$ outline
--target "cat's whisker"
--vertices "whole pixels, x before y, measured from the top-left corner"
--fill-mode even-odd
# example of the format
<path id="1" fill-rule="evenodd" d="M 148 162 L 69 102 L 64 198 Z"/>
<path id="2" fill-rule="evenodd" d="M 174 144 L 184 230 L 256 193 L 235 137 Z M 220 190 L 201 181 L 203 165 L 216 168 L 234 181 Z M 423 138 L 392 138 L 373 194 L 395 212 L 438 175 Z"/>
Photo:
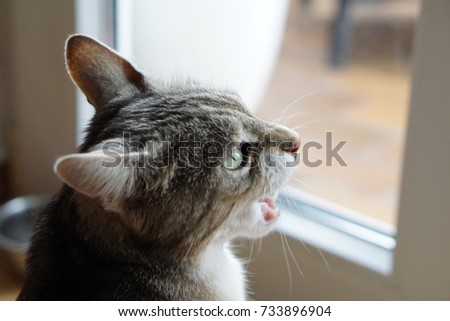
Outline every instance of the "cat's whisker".
<path id="1" fill-rule="evenodd" d="M 326 139 L 322 138 L 317 135 L 313 137 L 307 137 L 303 135 L 301 138 L 302 142 L 302 143 L 313 142 L 325 143 L 326 141 Z M 303 125 L 304 124 L 299 124 L 299 125 L 292 128 L 294 130 L 302 127 Z"/>
<path id="2" fill-rule="evenodd" d="M 289 197 L 286 199 L 289 204 L 290 207 L 295 208 L 296 212 L 300 213 L 301 216 L 300 210 L 295 203 L 292 198 L 292 195 L 286 187 L 284 187 L 283 189 L 287 195 L 288 193 L 290 197 Z"/>
<path id="3" fill-rule="evenodd" d="M 290 120 L 296 118 L 298 116 L 305 115 L 305 112 L 304 111 L 300 111 L 289 115 L 287 118 L 283 120 L 283 124 L 286 125 L 289 121 Z M 306 122 L 306 124 L 308 124 L 311 122 Z M 319 121 L 318 119 L 317 121 Z"/>
<path id="4" fill-rule="evenodd" d="M 298 204 L 294 201 L 294 197 L 290 191 L 286 188 L 285 187 L 286 192 L 291 196 L 288 199 L 291 205 L 295 210 L 295 213 L 301 216 L 302 215 L 302 211 L 301 210 L 298 206 Z"/>
<path id="5" fill-rule="evenodd" d="M 289 260 L 288 259 L 285 243 L 284 245 L 283 233 L 279 233 L 283 254 L 285 261 L 287 269 L 289 284 L 289 293 L 292 294 L 292 274 Z"/>
<path id="6" fill-rule="evenodd" d="M 302 176 L 301 175 L 306 173 L 307 174 L 313 174 L 315 175 L 324 173 L 324 171 L 318 167 L 311 167 L 304 165 L 306 166 L 298 166 L 296 170 L 292 175 L 293 177 L 302 178 Z"/>
<path id="7" fill-rule="evenodd" d="M 315 246 L 319 253 L 319 254 L 323 260 L 330 274 L 331 272 L 331 267 L 328 261 L 325 257 L 322 250 L 316 245 L 317 246 Z"/>
<path id="8" fill-rule="evenodd" d="M 252 255 L 253 257 L 253 251 L 254 247 L 255 237 L 252 237 L 251 242 L 250 250 L 249 252 L 248 259 L 246 265 L 246 269 L 248 269 L 249 265 L 253 258 Z"/>
<path id="9" fill-rule="evenodd" d="M 258 245 L 257 254 L 259 255 L 262 249 L 262 246 L 263 238 L 257 238 Z"/>
<path id="10" fill-rule="evenodd" d="M 305 164 L 301 163 L 299 164 L 301 165 L 297 166 L 297 170 L 295 171 L 294 175 L 297 175 L 301 173 L 305 173 L 316 174 L 323 173 L 323 164 L 319 164 L 319 166 L 310 166 L 310 164 Z M 316 161 L 316 159 L 312 160 L 315 161 Z"/>
<path id="11" fill-rule="evenodd" d="M 293 174 L 293 176 L 296 176 L 302 174 L 300 173 L 316 174 L 318 173 L 317 168 L 312 168 L 304 166 L 298 166 L 296 170 Z"/>
<path id="12" fill-rule="evenodd" d="M 299 102 L 322 91 L 327 88 L 329 87 L 327 86 L 323 86 L 306 94 L 301 96 L 294 100 L 285 107 L 282 112 L 280 116 L 272 121 L 272 122 L 277 123 L 281 120 L 283 119 L 283 117 L 288 110 L 293 106 Z"/>
<path id="13" fill-rule="evenodd" d="M 306 128 L 310 125 L 322 121 L 319 119 L 315 119 L 310 121 L 305 122 L 293 127 L 289 127 L 293 130 L 297 130 L 302 128 Z M 296 115 L 297 117 L 297 113 L 295 113 L 291 115 L 286 119 L 286 122 L 295 117 Z"/>
<path id="14" fill-rule="evenodd" d="M 247 270 L 250 264 L 253 260 L 253 258 L 249 256 L 251 255 L 249 253 L 245 258 L 241 258 L 241 259 L 242 264 L 245 264 L 246 268 Z M 240 248 L 245 247 L 247 249 L 249 245 L 248 245 L 250 241 L 247 242 L 247 239 L 244 244 L 244 240 L 243 240 L 239 243 L 240 247 Z"/>
<path id="15" fill-rule="evenodd" d="M 286 237 L 284 234 L 282 234 L 285 241 L 288 252 L 289 252 L 292 259 L 293 260 L 296 267 L 302 277 L 303 279 L 304 277 L 304 276 L 303 272 L 300 267 L 297 260 L 294 255 L 290 247 Z"/>
<path id="16" fill-rule="evenodd" d="M 284 187 L 285 192 L 291 196 L 288 200 L 293 208 L 295 208 L 295 213 L 292 214 L 296 215 L 300 215 L 301 217 L 302 213 L 300 209 L 299 209 L 295 201 L 294 201 L 290 198 L 294 198 L 294 197 L 291 192 L 287 187 Z M 329 272 L 330 274 L 331 272 L 331 267 L 328 261 L 324 255 L 322 250 L 315 244 L 313 244 L 313 245 L 318 252 L 325 264 Z M 314 255 L 310 249 L 303 240 L 299 240 L 309 255 L 313 256 Z M 287 240 L 285 236 L 286 242 L 287 244 Z"/>
<path id="17" fill-rule="evenodd" d="M 190 253 L 191 250 L 193 246 L 193 241 L 190 245 L 183 258 L 180 262 L 179 264 L 173 273 L 170 275 L 169 280 L 173 278 L 177 273 L 180 268 L 184 263 L 186 259 Z"/>
<path id="18" fill-rule="evenodd" d="M 307 189 L 312 192 L 312 193 L 324 198 L 326 198 L 326 195 L 310 185 L 299 178 L 295 177 L 292 177 L 290 178 L 301 184 Z"/>
<path id="19" fill-rule="evenodd" d="M 290 191 L 285 187 L 284 189 L 287 195 L 288 193 L 290 197 L 288 198 L 288 202 L 289 200 L 291 207 L 295 209 L 295 213 L 292 214 L 302 216 L 302 212 L 297 203 L 293 200 L 294 198 L 294 197 Z M 302 245 L 309 254 L 312 255 L 312 251 L 310 249 L 303 240 L 300 239 L 299 241 L 300 241 Z"/>

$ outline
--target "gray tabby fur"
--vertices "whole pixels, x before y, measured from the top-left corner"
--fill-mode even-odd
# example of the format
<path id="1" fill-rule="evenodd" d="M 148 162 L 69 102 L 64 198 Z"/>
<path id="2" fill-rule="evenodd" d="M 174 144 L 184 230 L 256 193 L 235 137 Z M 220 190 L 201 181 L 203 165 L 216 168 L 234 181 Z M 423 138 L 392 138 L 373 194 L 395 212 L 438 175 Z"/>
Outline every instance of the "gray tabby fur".
<path id="1" fill-rule="evenodd" d="M 236 93 L 199 86 L 191 81 L 165 84 L 146 78 L 129 63 L 110 49 L 88 37 L 77 35 L 69 38 L 66 48 L 67 68 L 73 80 L 85 94 L 96 110 L 79 153 L 62 157 L 55 163 L 55 171 L 65 184 L 40 217 L 28 254 L 27 267 L 28 276 L 18 299 L 27 300 L 238 300 L 247 298 L 245 271 L 229 249 L 230 242 L 239 237 L 261 237 L 272 229 L 274 217 L 264 218 L 265 211 L 260 209 L 260 200 L 266 196 L 274 198 L 277 192 L 286 182 L 292 170 L 285 163 L 294 161 L 300 143 L 297 133 L 284 127 L 257 119 L 249 113 Z M 225 150 L 202 150 L 197 147 L 214 142 L 216 147 L 267 141 L 268 133 L 275 147 L 262 144 L 244 151 L 246 161 L 234 170 L 222 164 L 230 159 Z M 153 148 L 147 149 L 146 142 L 154 142 Z M 160 159 L 165 166 L 153 166 Z"/>

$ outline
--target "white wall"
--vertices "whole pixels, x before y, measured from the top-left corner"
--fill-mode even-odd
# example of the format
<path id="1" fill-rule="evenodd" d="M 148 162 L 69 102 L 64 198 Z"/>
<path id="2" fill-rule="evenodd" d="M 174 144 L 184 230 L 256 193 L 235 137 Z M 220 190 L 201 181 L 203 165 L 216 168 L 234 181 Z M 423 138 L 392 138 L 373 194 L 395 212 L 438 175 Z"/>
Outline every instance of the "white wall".
<path id="1" fill-rule="evenodd" d="M 283 36 L 289 4 L 289 0 L 188 0 L 169 0 L 165 1 L 153 0 L 120 0 L 118 14 L 118 50 L 134 60 L 147 74 L 169 80 L 175 76 L 190 77 L 201 82 L 231 89 L 238 92 L 251 110 L 256 108 L 270 78 L 277 59 Z"/>

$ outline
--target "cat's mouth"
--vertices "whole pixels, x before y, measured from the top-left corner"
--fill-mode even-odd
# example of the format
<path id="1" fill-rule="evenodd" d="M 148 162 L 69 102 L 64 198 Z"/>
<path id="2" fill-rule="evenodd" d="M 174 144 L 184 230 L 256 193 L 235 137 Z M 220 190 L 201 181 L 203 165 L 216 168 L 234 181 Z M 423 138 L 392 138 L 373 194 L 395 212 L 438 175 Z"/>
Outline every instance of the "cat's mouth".
<path id="1" fill-rule="evenodd" d="M 273 222 L 279 217 L 280 213 L 279 208 L 276 206 L 275 201 L 276 197 L 272 197 L 264 196 L 262 199 L 258 200 L 258 204 L 261 211 L 262 217 L 263 218 L 265 223 L 271 223 Z"/>

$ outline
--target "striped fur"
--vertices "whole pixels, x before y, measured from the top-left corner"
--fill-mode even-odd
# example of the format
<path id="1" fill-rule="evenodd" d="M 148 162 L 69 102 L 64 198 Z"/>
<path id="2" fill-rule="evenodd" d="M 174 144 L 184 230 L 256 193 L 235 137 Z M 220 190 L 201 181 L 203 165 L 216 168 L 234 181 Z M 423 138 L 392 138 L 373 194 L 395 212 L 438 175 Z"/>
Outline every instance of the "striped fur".
<path id="1" fill-rule="evenodd" d="M 291 171 L 285 164 L 295 160 L 294 153 L 299 144 L 298 135 L 289 129 L 259 120 L 249 113 L 236 93 L 201 86 L 190 81 L 165 84 L 144 77 L 126 61 L 111 50 L 92 39 L 82 36 L 74 36 L 67 41 L 66 54 L 68 72 L 95 108 L 96 112 L 86 133 L 85 141 L 77 153 L 60 158 L 55 165 L 55 171 L 65 184 L 40 217 L 28 255 L 27 266 L 28 276 L 18 299 L 30 300 L 246 300 L 245 273 L 239 261 L 231 253 L 229 243 L 239 237 L 260 237 L 271 231 L 275 209 L 268 211 L 269 201 L 261 202 L 264 197 L 273 197 L 288 178 Z M 230 158 L 225 149 L 211 147 L 237 145 L 247 161 L 238 168 L 232 170 L 222 164 Z M 250 150 L 241 150 L 245 144 L 265 141 L 268 132 L 278 144 L 274 147 L 258 146 Z M 280 147 L 282 142 L 290 142 L 295 147 Z M 268 157 L 274 162 L 269 167 Z M 153 144 L 149 151 L 148 142 Z M 113 163 L 117 166 L 104 166 Z"/>

